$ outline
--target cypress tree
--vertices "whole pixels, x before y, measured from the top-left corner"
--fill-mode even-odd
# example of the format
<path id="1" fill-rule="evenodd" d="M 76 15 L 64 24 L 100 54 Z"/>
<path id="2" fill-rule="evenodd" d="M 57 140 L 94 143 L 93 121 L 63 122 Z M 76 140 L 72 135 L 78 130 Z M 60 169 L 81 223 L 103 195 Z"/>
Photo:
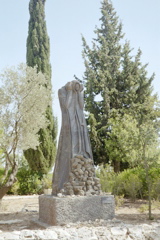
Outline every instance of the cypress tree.
<path id="1" fill-rule="evenodd" d="M 47 32 L 45 17 L 45 0 L 30 0 L 29 7 L 30 18 L 29 23 L 29 28 L 27 42 L 27 65 L 32 67 L 36 65 L 37 66 L 37 70 L 42 72 L 46 77 L 46 87 L 51 89 L 51 76 L 50 53 L 50 47 L 49 38 Z M 24 154 L 32 170 L 38 171 L 40 175 L 41 174 L 47 173 L 54 163 L 56 151 L 56 143 L 57 123 L 55 118 L 53 114 L 51 106 L 48 106 L 46 113 L 47 118 L 49 123 L 48 127 L 44 129 L 40 129 L 39 133 L 40 145 L 36 150 L 32 149 L 28 149 Z"/>
<path id="2" fill-rule="evenodd" d="M 101 26 L 94 31 L 96 35 L 92 42 L 92 48 L 87 44 L 85 38 L 82 38 L 83 44 L 83 56 L 85 63 L 85 67 L 84 80 L 86 88 L 85 95 L 86 110 L 89 114 L 87 119 L 88 123 L 95 164 L 104 163 L 108 163 L 109 159 L 106 142 L 109 138 L 111 129 L 107 121 L 112 118 L 116 118 L 117 114 L 123 116 L 125 113 L 130 114 L 137 119 L 140 125 L 145 121 L 144 116 L 149 116 L 151 111 L 146 106 L 148 99 L 151 99 L 152 89 L 151 85 L 154 75 L 148 78 L 146 69 L 147 65 L 143 66 L 140 60 L 142 52 L 139 49 L 135 57 L 131 56 L 132 49 L 130 47 L 129 42 L 122 43 L 124 36 L 122 29 L 122 24 L 120 23 L 115 10 L 112 5 L 111 1 L 107 0 L 103 0 L 101 10 Z M 119 164 L 116 160 L 111 163 L 114 165 L 115 171 L 119 171 Z M 153 96 L 154 102 L 157 100 L 155 96 Z M 152 109 L 154 104 L 150 104 Z"/>

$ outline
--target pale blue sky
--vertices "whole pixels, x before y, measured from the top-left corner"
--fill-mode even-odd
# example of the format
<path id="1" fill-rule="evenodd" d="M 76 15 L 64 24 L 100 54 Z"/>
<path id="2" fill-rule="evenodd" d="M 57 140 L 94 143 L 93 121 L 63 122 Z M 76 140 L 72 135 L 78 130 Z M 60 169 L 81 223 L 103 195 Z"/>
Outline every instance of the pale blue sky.
<path id="1" fill-rule="evenodd" d="M 52 84 L 54 92 L 53 110 L 59 121 L 58 123 L 60 128 L 60 116 L 61 114 L 57 94 L 58 89 L 63 86 L 66 82 L 73 80 L 74 73 L 81 79 L 84 71 L 84 67 L 83 60 L 81 56 L 82 48 L 81 34 L 83 34 L 89 44 L 94 36 L 95 26 L 100 24 L 99 19 L 101 15 L 100 10 L 101 4 L 101 0 L 46 0 L 46 18 L 48 34 L 50 38 L 51 55 L 50 59 L 52 67 Z M 130 45 L 134 48 L 133 55 L 135 54 L 139 47 L 140 47 L 143 53 L 141 61 L 144 63 L 149 63 L 148 69 L 149 77 L 154 71 L 156 75 L 153 85 L 156 92 L 160 95 L 160 69 L 159 65 L 160 61 L 160 29 L 159 25 L 160 21 L 160 0 L 111 0 L 119 18 L 123 24 L 123 31 L 125 34 L 125 38 L 130 41 Z M 28 33 L 28 27 L 29 15 L 28 8 L 29 0 L 0 0 L 1 4 L 0 13 L 0 71 L 7 66 L 17 65 L 18 63 L 26 61 L 26 40 Z"/>

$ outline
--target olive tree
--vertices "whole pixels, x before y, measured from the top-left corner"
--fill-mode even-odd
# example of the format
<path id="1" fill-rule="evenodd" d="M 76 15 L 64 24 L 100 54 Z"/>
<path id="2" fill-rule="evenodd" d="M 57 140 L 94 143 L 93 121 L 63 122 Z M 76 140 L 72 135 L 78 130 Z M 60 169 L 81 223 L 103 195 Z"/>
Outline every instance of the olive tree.
<path id="1" fill-rule="evenodd" d="M 39 139 L 38 132 L 40 128 L 47 127 L 48 123 L 46 117 L 46 111 L 47 107 L 51 104 L 51 89 L 45 85 L 46 80 L 44 75 L 40 72 L 38 72 L 36 67 L 29 67 L 24 64 L 21 64 L 16 67 L 6 68 L 0 76 L 0 118 L 1 128 L 2 134 L 0 140 L 0 148 L 3 152 L 3 157 L 5 166 L 5 173 L 3 179 L 0 184 L 0 197 L 1 199 L 10 188 L 16 180 L 16 175 L 18 168 L 18 162 L 19 156 L 23 154 L 23 151 L 31 148 L 36 149 L 39 144 Z"/>

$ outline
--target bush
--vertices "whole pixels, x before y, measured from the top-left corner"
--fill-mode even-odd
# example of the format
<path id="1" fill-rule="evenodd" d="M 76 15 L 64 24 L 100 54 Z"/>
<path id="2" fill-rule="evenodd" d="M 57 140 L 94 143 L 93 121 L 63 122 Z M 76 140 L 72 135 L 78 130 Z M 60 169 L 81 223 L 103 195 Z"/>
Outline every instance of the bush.
<path id="1" fill-rule="evenodd" d="M 123 195 L 132 199 L 133 200 L 137 199 L 135 198 L 137 197 L 142 199 L 143 198 L 148 198 L 148 188 L 146 178 L 146 173 L 144 168 L 138 167 L 136 168 L 131 169 L 123 170 L 125 171 L 119 173 L 115 179 L 114 185 L 113 188 L 113 194 L 118 196 Z M 160 198 L 160 168 L 158 167 L 152 167 L 149 171 L 149 176 L 152 192 L 151 191 L 152 199 L 156 199 L 159 200 Z"/>
<path id="2" fill-rule="evenodd" d="M 160 179 L 159 179 L 153 183 L 152 190 L 152 197 L 155 199 L 160 201 Z"/>
<path id="3" fill-rule="evenodd" d="M 52 188 L 52 174 L 48 174 L 48 175 L 43 176 L 42 183 L 42 191 L 44 191 L 44 189 L 48 189 Z"/>
<path id="4" fill-rule="evenodd" d="M 21 167 L 23 168 L 20 168 L 17 174 L 17 179 L 19 184 L 18 193 L 20 195 L 34 194 L 38 194 L 41 190 L 42 186 L 41 182 L 40 177 L 37 173 L 32 171 L 33 170 L 26 169 L 25 167 Z"/>
<path id="5" fill-rule="evenodd" d="M 52 175 L 50 174 L 42 176 L 40 175 L 36 172 L 29 169 L 25 166 L 26 167 L 22 166 L 18 171 L 17 176 L 17 182 L 14 184 L 13 185 L 11 189 L 8 193 L 9 194 L 29 195 L 32 194 L 42 194 L 46 188 L 51 188 L 52 184 Z"/>
<path id="6" fill-rule="evenodd" d="M 137 169 L 127 169 L 117 175 L 116 180 L 114 184 L 113 191 L 114 195 L 123 195 L 130 198 L 134 201 L 135 201 L 136 197 L 140 195 L 143 184 L 141 179 L 139 175 L 139 170 Z"/>
<path id="7" fill-rule="evenodd" d="M 135 201 L 137 196 L 139 195 L 140 191 L 142 188 L 142 182 L 140 178 L 135 174 L 131 174 L 128 178 L 128 180 L 127 178 L 124 185 L 124 189 L 126 193 L 126 196 L 130 198 L 134 201 Z"/>
<path id="8" fill-rule="evenodd" d="M 140 171 L 137 169 L 127 169 L 117 175 L 116 180 L 114 184 L 113 190 L 113 194 L 118 195 L 123 195 L 130 198 L 134 201 L 135 201 L 136 197 L 140 195 L 143 184 L 138 172 Z"/>
<path id="9" fill-rule="evenodd" d="M 115 182 L 116 174 L 114 172 L 112 167 L 108 164 L 104 165 L 104 166 L 102 165 L 98 166 L 96 172 L 96 176 L 101 179 L 100 180 L 101 188 L 103 192 L 112 192 L 114 183 Z"/>
<path id="10" fill-rule="evenodd" d="M 160 168 L 157 164 L 157 167 L 154 167 L 150 168 L 148 173 L 149 175 L 149 179 L 151 187 L 151 193 L 152 199 L 159 199 L 160 197 Z M 146 174 L 145 169 L 139 168 L 135 168 L 135 172 L 140 178 L 142 182 L 141 197 L 142 198 L 148 198 L 148 187 L 146 179 Z"/>
<path id="11" fill-rule="evenodd" d="M 145 169 L 139 167 L 131 169 L 124 170 L 118 174 L 114 173 L 113 168 L 108 164 L 101 166 L 103 165 L 98 166 L 96 170 L 96 176 L 100 179 L 101 187 L 103 192 L 110 192 L 116 196 L 121 196 L 128 197 L 134 200 L 138 197 L 139 198 L 148 198 L 148 190 L 147 186 Z M 40 194 L 44 192 L 44 189 L 52 188 L 52 174 L 45 175 L 43 176 L 39 176 L 38 173 L 32 171 L 26 166 L 22 166 L 17 173 L 17 177 L 18 181 L 14 184 L 9 192 L 11 194 L 17 194 L 21 195 L 30 194 Z M 155 168 L 151 168 L 149 171 L 149 175 L 152 186 L 152 199 L 160 200 L 160 168 L 159 167 Z M 0 169 L 0 180 L 4 175 L 4 169 Z"/>
<path id="12" fill-rule="evenodd" d="M 142 175 L 141 169 L 136 168 L 132 169 L 128 169 L 118 174 L 114 173 L 113 168 L 108 164 L 104 165 L 99 165 L 96 171 L 96 175 L 100 178 L 101 187 L 103 192 L 110 192 L 116 196 L 123 196 L 131 198 L 133 200 L 135 200 L 137 196 L 140 196 L 141 194 L 141 190 L 143 185 L 141 177 Z"/>
<path id="13" fill-rule="evenodd" d="M 18 195 L 19 193 L 18 194 L 19 186 L 19 182 L 17 181 L 12 185 L 11 189 L 7 192 L 7 194 Z"/>
<path id="14" fill-rule="evenodd" d="M 157 199 L 155 200 L 160 200 L 160 169 L 159 167 L 155 168 L 156 167 L 152 168 L 149 170 L 149 174 L 150 178 L 152 191 L 151 192 L 152 198 Z"/>
<path id="15" fill-rule="evenodd" d="M 115 196 L 115 201 L 116 209 L 117 209 L 123 205 L 124 203 L 124 196 L 122 195 L 118 196 Z"/>

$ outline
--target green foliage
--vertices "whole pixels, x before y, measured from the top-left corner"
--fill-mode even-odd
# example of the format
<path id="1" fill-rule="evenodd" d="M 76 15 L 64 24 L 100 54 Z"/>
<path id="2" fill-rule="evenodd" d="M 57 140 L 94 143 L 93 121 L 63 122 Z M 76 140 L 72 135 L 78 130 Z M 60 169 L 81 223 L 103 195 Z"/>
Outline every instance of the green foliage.
<path id="1" fill-rule="evenodd" d="M 143 169 L 139 168 L 135 168 L 133 169 L 129 169 L 125 170 L 117 175 L 117 176 L 113 189 L 113 193 L 116 195 L 123 195 L 130 198 L 131 198 L 134 202 L 137 197 L 143 197 L 145 192 L 146 192 L 146 182 L 144 178 L 143 178 L 145 174 L 144 173 Z"/>
<path id="2" fill-rule="evenodd" d="M 152 208 L 153 210 L 156 209 L 160 208 L 160 202 L 156 200 L 153 200 L 152 203 Z M 139 209 L 140 212 L 143 213 L 147 211 L 148 211 L 148 205 L 144 204 L 142 204 Z"/>
<path id="3" fill-rule="evenodd" d="M 45 76 L 41 72 L 37 72 L 37 68 L 35 66 L 34 68 L 27 66 L 24 64 L 20 64 L 16 67 L 6 68 L 0 76 L 1 85 L 0 90 L 1 94 L 0 103 L 0 120 L 2 132 L 0 139 L 0 148 L 2 151 L 3 163 L 5 167 L 4 181 L 0 189 L 0 197 L 1 199 L 4 195 L 15 181 L 16 175 L 18 170 L 19 156 L 22 155 L 23 150 L 26 150 L 30 148 L 36 149 L 36 147 L 40 144 L 39 139 L 38 133 L 41 128 L 47 128 L 48 124 L 48 121 L 45 115 L 47 107 L 50 105 L 51 99 L 51 89 L 45 87 L 46 80 Z"/>
<path id="4" fill-rule="evenodd" d="M 44 176 L 42 180 L 42 189 L 44 192 L 44 189 L 51 189 L 52 187 L 52 174 L 48 174 Z"/>
<path id="5" fill-rule="evenodd" d="M 18 194 L 23 195 L 31 194 L 35 194 L 39 192 L 41 189 L 41 182 L 39 178 L 39 175 L 31 170 L 29 170 L 25 168 L 21 168 L 18 172 L 17 174 L 18 184 L 19 182 Z"/>
<path id="6" fill-rule="evenodd" d="M 145 169 L 141 167 L 138 167 L 130 169 L 124 170 L 123 172 L 117 173 L 119 174 L 114 173 L 113 168 L 109 165 L 105 164 L 107 165 L 103 166 L 101 165 L 97 167 L 96 174 L 100 179 L 101 187 L 102 187 L 102 191 L 106 192 L 110 192 L 116 196 L 121 196 L 130 198 L 134 201 L 137 198 L 145 199 L 148 198 L 148 188 Z M 159 200 L 160 198 L 160 165 L 158 165 L 155 167 L 150 168 L 149 172 L 149 176 L 151 185 L 151 195 L 152 199 L 156 199 Z"/>
<path id="7" fill-rule="evenodd" d="M 160 166 L 156 166 L 158 167 L 151 168 L 149 171 L 149 173 L 150 181 L 152 186 L 151 187 L 151 195 L 152 199 L 160 200 Z"/>
<path id="8" fill-rule="evenodd" d="M 11 189 L 6 193 L 9 195 L 21 195 L 18 190 L 19 190 L 19 182 L 17 181 L 12 185 Z M 23 195 L 23 194 L 22 193 L 22 195 Z"/>
<path id="9" fill-rule="evenodd" d="M 117 161 L 128 162 L 129 162 L 130 166 L 135 165 L 139 159 L 138 150 L 138 144 L 139 130 L 137 126 L 137 122 L 131 115 L 125 114 L 122 116 L 118 114 L 108 120 L 108 125 L 111 130 L 108 134 L 108 139 L 105 140 L 105 146 L 108 151 L 109 162 L 113 162 L 116 158 Z"/>
<path id="10" fill-rule="evenodd" d="M 1 128 L 1 124 L 0 127 L 0 142 L 2 138 L 3 130 Z M 3 151 L 4 150 L 0 149 L 0 158 L 1 158 Z"/>
<path id="11" fill-rule="evenodd" d="M 106 192 L 110 192 L 114 194 L 116 196 L 123 196 L 131 198 L 134 201 L 138 195 L 139 198 L 140 197 L 142 190 L 142 186 L 141 172 L 144 171 L 138 168 L 124 170 L 124 171 L 118 174 L 116 174 L 111 166 L 106 164 L 105 166 L 99 166 L 96 171 L 96 175 L 100 178 L 100 180 L 102 191 Z"/>
<path id="12" fill-rule="evenodd" d="M 25 150 L 31 147 L 35 149 L 39 145 L 39 141 L 37 133 L 41 128 L 49 126 L 45 114 L 46 110 L 51 101 L 50 95 L 52 91 L 44 86 L 46 80 L 45 76 L 41 72 L 37 73 L 37 68 L 28 67 L 24 64 L 20 64 L 16 67 L 6 68 L 0 76 L 0 79 L 2 84 L 0 90 L 1 90 L 0 111 L 0 117 L 1 127 L 3 131 L 2 137 L 0 139 L 0 147 L 7 156 L 6 157 L 7 159 L 12 152 L 14 157 L 20 150 Z"/>
<path id="13" fill-rule="evenodd" d="M 116 195 L 115 198 L 115 204 L 117 209 L 120 207 L 124 204 L 124 195 Z"/>
<path id="14" fill-rule="evenodd" d="M 140 49 L 134 57 L 131 55 L 132 51 L 128 42 L 123 43 L 124 34 L 122 32 L 122 26 L 110 1 L 108 0 L 103 0 L 102 2 L 101 15 L 101 26 L 95 30 L 95 36 L 92 42 L 92 48 L 87 44 L 85 38 L 82 38 L 83 44 L 83 54 L 85 66 L 84 80 L 86 88 L 85 95 L 85 103 L 86 111 L 89 112 L 87 121 L 89 126 L 89 130 L 95 164 L 103 163 L 103 164 L 111 162 L 114 166 L 114 170 L 118 172 L 121 166 L 117 163 L 123 162 L 138 161 L 138 145 L 135 141 L 139 130 L 138 129 L 141 124 L 145 123 L 147 119 L 154 121 L 160 115 L 159 106 L 156 106 L 157 100 L 157 95 L 152 96 L 152 87 L 151 85 L 155 75 L 148 77 L 146 69 L 147 65 L 142 65 L 141 60 L 141 53 Z"/>
<path id="15" fill-rule="evenodd" d="M 137 198 L 135 197 L 140 197 L 141 195 L 143 184 L 141 177 L 143 170 L 144 169 L 137 168 L 124 170 L 124 171 L 118 174 L 115 173 L 110 165 L 101 166 L 97 168 L 96 174 L 98 178 L 99 176 L 102 189 L 102 191 L 107 192 L 111 192 L 116 196 L 123 196 L 131 198 L 133 201 Z"/>
<path id="16" fill-rule="evenodd" d="M 48 78 L 48 82 L 47 85 L 50 84 L 51 72 L 51 68 L 49 59 L 50 57 L 50 48 L 49 37 L 48 37 L 46 24 L 45 17 L 45 13 L 44 9 L 45 1 L 43 0 L 30 0 L 29 7 L 30 17 L 29 24 L 29 28 L 27 42 L 27 65 L 32 66 L 32 67 L 36 65 L 38 66 L 38 71 L 42 71 L 41 72 L 46 74 Z"/>
<path id="17" fill-rule="evenodd" d="M 39 134 L 39 138 L 40 144 L 37 148 L 36 150 L 31 149 L 31 148 L 24 152 L 24 155 L 28 162 L 30 167 L 33 171 L 37 171 L 42 174 L 47 174 L 53 165 L 55 159 L 56 151 L 56 142 L 57 126 L 55 127 L 56 123 L 57 125 L 57 121 L 55 118 L 53 122 L 52 115 L 50 109 L 51 108 L 48 108 L 46 113 L 47 119 L 50 119 L 50 123 L 47 128 L 40 129 Z M 54 138 L 54 143 L 53 141 Z"/>
<path id="18" fill-rule="evenodd" d="M 5 172 L 4 168 L 0 168 L 0 184 L 1 186 L 3 182 L 4 172 Z"/>
<path id="19" fill-rule="evenodd" d="M 125 182 L 124 189 L 126 193 L 126 195 L 132 199 L 134 201 L 135 201 L 137 196 L 138 196 L 139 192 L 140 191 L 142 187 L 142 183 L 140 179 L 137 175 L 133 174 L 131 174 Z"/>
<path id="20" fill-rule="evenodd" d="M 113 190 L 113 193 L 116 195 L 123 195 L 132 199 L 133 200 L 135 200 L 138 194 L 142 187 L 142 183 L 141 180 L 138 175 L 135 174 L 131 169 L 127 169 L 117 175 L 117 176 Z"/>
<path id="21" fill-rule="evenodd" d="M 46 81 L 45 86 L 51 88 L 51 67 L 49 57 L 50 59 L 50 49 L 49 38 L 47 32 L 46 24 L 45 19 L 45 9 L 44 11 L 45 1 L 43 0 L 30 0 L 29 7 L 30 17 L 29 24 L 29 28 L 27 42 L 27 64 L 30 66 L 35 66 L 36 64 L 38 70 L 45 74 L 47 80 Z M 39 132 L 39 139 L 41 143 L 36 150 L 31 148 L 24 152 L 24 154 L 32 170 L 37 171 L 42 174 L 46 174 L 50 170 L 53 165 L 55 159 L 56 151 L 56 146 L 57 124 L 57 119 L 53 116 L 52 107 L 48 106 L 46 113 L 46 116 L 48 120 L 49 124 L 47 128 L 42 128 Z"/>
<path id="22" fill-rule="evenodd" d="M 151 169 L 156 166 L 158 161 L 156 160 L 160 158 L 159 140 L 159 136 L 158 132 L 159 128 L 159 123 L 158 121 L 154 121 L 156 122 L 146 119 L 148 120 L 145 124 L 141 124 L 140 129 L 140 133 L 139 144 L 142 150 L 140 154 L 142 159 L 141 163 L 144 168 L 146 181 L 147 189 L 148 200 L 149 212 L 149 219 L 152 219 L 152 207 L 153 187 L 153 180 L 151 174 Z M 157 127 L 158 125 L 158 129 Z"/>
<path id="23" fill-rule="evenodd" d="M 103 192 L 112 192 L 116 176 L 116 175 L 113 170 L 113 169 L 110 165 L 106 164 L 105 166 L 100 165 L 100 167 L 99 165 L 96 171 L 96 176 L 101 179 L 100 180 L 101 188 Z"/>
<path id="24" fill-rule="evenodd" d="M 46 175 L 40 176 L 38 172 L 35 172 L 27 167 L 27 168 L 23 166 L 18 170 L 17 177 L 17 182 L 15 183 L 14 184 L 8 194 L 28 195 L 33 194 L 41 194 L 45 191 L 43 190 L 46 189 L 51 188 L 52 184 L 52 182 L 51 175 Z"/>
<path id="25" fill-rule="evenodd" d="M 44 189 L 53 187 L 52 186 L 52 174 L 42 175 L 41 174 L 41 173 L 34 171 L 29 167 L 27 160 L 23 157 L 20 162 L 18 171 L 17 176 L 17 180 L 12 187 L 8 194 L 17 194 L 21 195 L 34 194 L 40 194 L 44 192 Z"/>

